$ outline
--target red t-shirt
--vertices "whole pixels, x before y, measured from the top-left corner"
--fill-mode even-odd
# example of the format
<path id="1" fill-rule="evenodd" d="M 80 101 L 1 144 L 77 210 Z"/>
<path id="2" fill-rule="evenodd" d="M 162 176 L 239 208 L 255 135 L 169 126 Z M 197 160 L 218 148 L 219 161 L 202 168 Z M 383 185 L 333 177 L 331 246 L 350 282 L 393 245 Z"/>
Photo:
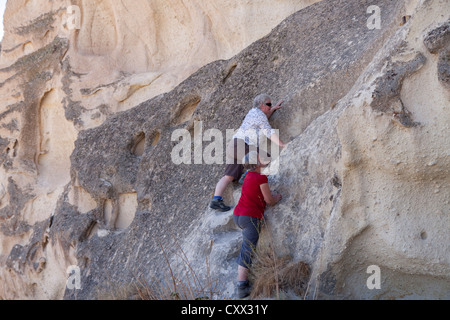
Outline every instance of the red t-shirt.
<path id="1" fill-rule="evenodd" d="M 249 171 L 246 176 L 242 187 L 241 196 L 237 205 L 234 210 L 234 215 L 241 215 L 253 217 L 260 219 L 264 218 L 264 211 L 266 207 L 266 203 L 260 187 L 263 184 L 268 183 L 268 179 L 266 175 L 263 175 L 259 173 Z"/>

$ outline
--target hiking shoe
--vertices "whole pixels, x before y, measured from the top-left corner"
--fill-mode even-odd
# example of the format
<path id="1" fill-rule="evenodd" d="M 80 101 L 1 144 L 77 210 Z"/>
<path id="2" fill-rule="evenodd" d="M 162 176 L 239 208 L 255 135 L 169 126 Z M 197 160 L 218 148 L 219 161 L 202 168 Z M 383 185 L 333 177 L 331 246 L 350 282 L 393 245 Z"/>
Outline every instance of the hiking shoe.
<path id="1" fill-rule="evenodd" d="M 210 203 L 210 208 L 223 212 L 229 211 L 231 208 L 230 206 L 226 206 L 223 201 L 223 199 L 212 199 Z"/>
<path id="2" fill-rule="evenodd" d="M 245 284 L 238 284 L 237 287 L 237 294 L 240 300 L 250 295 L 251 291 L 251 287 L 250 287 L 249 283 Z"/>

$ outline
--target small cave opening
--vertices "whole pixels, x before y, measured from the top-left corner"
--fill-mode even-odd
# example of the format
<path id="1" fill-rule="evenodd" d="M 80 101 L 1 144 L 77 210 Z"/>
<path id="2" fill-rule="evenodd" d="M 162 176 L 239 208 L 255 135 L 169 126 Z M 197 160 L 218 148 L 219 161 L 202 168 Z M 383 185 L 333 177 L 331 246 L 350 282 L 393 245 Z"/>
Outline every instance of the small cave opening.
<path id="1" fill-rule="evenodd" d="M 186 96 L 182 101 L 180 101 L 179 103 L 174 109 L 172 118 L 172 122 L 176 125 L 178 125 L 186 122 L 190 120 L 192 117 L 197 107 L 201 101 L 201 100 L 200 96 L 194 94 Z"/>
<path id="2" fill-rule="evenodd" d="M 145 148 L 146 137 L 144 132 L 140 132 L 136 137 L 134 137 L 131 149 L 131 153 L 139 157 L 143 155 Z"/>

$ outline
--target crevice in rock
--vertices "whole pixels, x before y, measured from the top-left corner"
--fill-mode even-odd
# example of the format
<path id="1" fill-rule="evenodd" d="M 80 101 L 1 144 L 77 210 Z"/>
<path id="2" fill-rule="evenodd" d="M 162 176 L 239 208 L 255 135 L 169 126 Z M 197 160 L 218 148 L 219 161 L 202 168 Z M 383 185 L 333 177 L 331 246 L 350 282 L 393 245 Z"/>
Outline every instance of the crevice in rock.
<path id="1" fill-rule="evenodd" d="M 222 81 L 224 84 L 233 73 L 237 66 L 237 62 L 232 62 L 228 67 L 226 70 L 227 70 L 223 79 Z"/>
<path id="2" fill-rule="evenodd" d="M 146 139 L 145 134 L 144 132 L 140 132 L 138 135 L 133 138 L 133 141 L 131 149 L 131 153 L 139 157 L 143 155 L 145 149 Z"/>
<path id="3" fill-rule="evenodd" d="M 122 230 L 126 229 L 130 226 L 134 219 L 138 205 L 137 197 L 137 193 L 122 193 L 111 199 L 105 199 L 103 206 L 103 214 L 105 225 L 109 230 Z"/>
<path id="4" fill-rule="evenodd" d="M 192 117 L 195 111 L 201 100 L 200 96 L 193 94 L 187 96 L 183 99 L 173 108 L 172 112 L 171 122 L 176 125 L 189 121 Z"/>

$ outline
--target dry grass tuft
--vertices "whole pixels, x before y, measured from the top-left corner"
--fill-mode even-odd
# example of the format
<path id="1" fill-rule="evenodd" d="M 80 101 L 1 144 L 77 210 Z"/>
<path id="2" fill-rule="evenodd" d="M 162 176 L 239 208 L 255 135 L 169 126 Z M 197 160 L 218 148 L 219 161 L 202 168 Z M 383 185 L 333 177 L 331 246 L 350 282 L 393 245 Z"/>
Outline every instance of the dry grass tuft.
<path id="1" fill-rule="evenodd" d="M 250 269 L 250 279 L 252 282 L 252 292 L 250 298 L 252 299 L 265 297 L 268 298 L 276 296 L 278 300 L 280 297 L 280 291 L 293 291 L 296 296 L 303 297 L 306 293 L 307 286 L 310 275 L 310 266 L 303 262 L 293 262 L 291 258 L 287 256 L 279 257 L 275 252 L 272 234 L 266 225 L 261 232 L 259 241 L 256 250 L 252 266 Z"/>

